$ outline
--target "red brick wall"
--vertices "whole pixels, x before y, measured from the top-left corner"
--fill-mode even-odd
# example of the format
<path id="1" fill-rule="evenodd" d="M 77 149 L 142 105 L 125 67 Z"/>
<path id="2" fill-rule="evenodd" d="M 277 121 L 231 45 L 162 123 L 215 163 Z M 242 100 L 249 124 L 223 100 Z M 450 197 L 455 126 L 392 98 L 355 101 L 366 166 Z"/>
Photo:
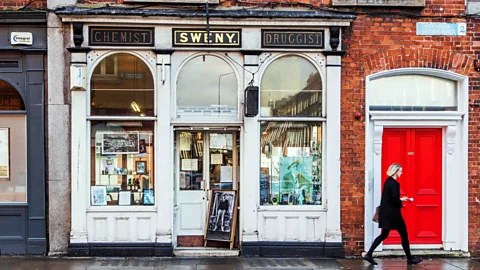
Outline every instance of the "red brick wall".
<path id="1" fill-rule="evenodd" d="M 479 73 L 473 70 L 473 62 L 480 50 L 480 20 L 466 19 L 462 15 L 466 12 L 463 0 L 450 0 L 448 5 L 436 4 L 427 0 L 427 7 L 418 15 L 427 16 L 453 16 L 460 15 L 456 18 L 409 18 L 398 14 L 394 16 L 360 15 L 350 28 L 344 28 L 343 43 L 347 52 L 343 60 L 342 83 L 341 176 L 341 226 L 346 254 L 351 256 L 360 255 L 364 248 L 364 216 L 365 130 L 364 119 L 356 120 L 353 114 L 357 112 L 365 113 L 365 76 L 385 70 L 407 67 L 427 67 L 448 70 L 470 77 L 470 103 L 480 103 L 480 84 Z M 480 157 L 478 149 L 480 145 L 480 134 L 478 126 L 480 119 L 480 106 L 470 106 L 469 121 L 469 248 L 473 255 L 480 255 L 480 217 L 479 204 L 476 199 L 480 199 L 479 188 L 480 179 L 479 174 Z M 453 22 L 467 22 L 467 37 L 438 36 L 416 36 L 416 25 L 418 21 Z M 404 12 L 412 12 L 415 10 L 403 9 Z M 376 11 L 364 9 L 362 11 Z"/>
<path id="2" fill-rule="evenodd" d="M 31 1 L 29 0 L 0 0 L 0 10 L 15 10 L 19 9 L 23 7 Z M 46 8 L 47 6 L 47 0 L 32 0 L 28 7 L 35 8 Z"/>

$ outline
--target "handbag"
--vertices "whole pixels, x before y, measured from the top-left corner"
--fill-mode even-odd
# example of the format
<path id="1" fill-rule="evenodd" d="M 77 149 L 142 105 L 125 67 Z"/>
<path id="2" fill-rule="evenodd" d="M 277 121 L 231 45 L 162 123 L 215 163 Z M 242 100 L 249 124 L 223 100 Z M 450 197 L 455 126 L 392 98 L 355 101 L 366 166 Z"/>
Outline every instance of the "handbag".
<path id="1" fill-rule="evenodd" d="M 376 210 L 374 215 L 372 219 L 374 222 L 378 223 L 379 221 L 379 215 L 380 207 L 378 207 L 380 206 L 376 207 Z"/>

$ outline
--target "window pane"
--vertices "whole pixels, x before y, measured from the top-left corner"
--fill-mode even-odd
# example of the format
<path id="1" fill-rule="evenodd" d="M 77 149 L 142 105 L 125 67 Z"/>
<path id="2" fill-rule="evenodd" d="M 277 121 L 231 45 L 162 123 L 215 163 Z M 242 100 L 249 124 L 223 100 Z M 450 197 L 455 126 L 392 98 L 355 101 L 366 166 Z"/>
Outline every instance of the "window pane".
<path id="1" fill-rule="evenodd" d="M 20 95 L 16 89 L 13 86 L 6 82 L 2 80 L 0 80 L 0 111 L 7 110 L 25 110 L 25 107 L 22 99 Z"/>
<path id="2" fill-rule="evenodd" d="M 180 132 L 179 136 L 180 138 L 179 152 L 180 156 L 180 190 L 204 190 L 202 183 L 204 181 L 203 168 L 204 146 L 205 139 L 203 132 Z"/>
<path id="3" fill-rule="evenodd" d="M 27 198 L 26 194 L 27 188 L 26 186 L 27 174 L 26 139 L 26 116 L 1 116 L 0 119 L 0 202 L 26 202 Z"/>
<path id="4" fill-rule="evenodd" d="M 193 116 L 212 117 L 228 117 L 232 118 L 237 117 L 237 105 L 238 101 L 237 86 L 237 78 L 231 66 L 221 59 L 217 57 L 209 55 L 202 55 L 191 60 L 182 68 L 177 81 L 177 117 Z"/>
<path id="5" fill-rule="evenodd" d="M 431 76 L 419 75 L 401 75 L 381 78 L 371 81 L 369 87 L 369 106 L 370 110 L 385 111 L 452 111 L 457 110 L 457 91 L 455 82 L 449 80 Z"/>
<path id="6" fill-rule="evenodd" d="M 261 124 L 261 157 L 260 180 L 260 199 L 261 205 L 318 205 L 322 204 L 322 156 L 321 152 L 322 138 L 322 122 L 279 122 L 263 121 Z"/>
<path id="7" fill-rule="evenodd" d="M 319 72 L 310 62 L 303 58 L 296 56 L 286 56 L 276 60 L 269 65 L 264 74 L 261 83 L 261 95 L 260 99 L 261 105 L 261 116 L 271 116 L 286 117 L 290 116 L 307 117 L 322 117 L 322 81 Z"/>
<path id="8" fill-rule="evenodd" d="M 105 58 L 96 66 L 91 79 L 91 115 L 139 116 L 154 116 L 154 88 L 153 77 L 147 65 L 141 60 L 135 56 L 127 54 L 115 54 Z"/>
<path id="9" fill-rule="evenodd" d="M 154 205 L 154 200 L 154 123 L 150 121 L 92 121 L 91 136 L 91 205 Z"/>

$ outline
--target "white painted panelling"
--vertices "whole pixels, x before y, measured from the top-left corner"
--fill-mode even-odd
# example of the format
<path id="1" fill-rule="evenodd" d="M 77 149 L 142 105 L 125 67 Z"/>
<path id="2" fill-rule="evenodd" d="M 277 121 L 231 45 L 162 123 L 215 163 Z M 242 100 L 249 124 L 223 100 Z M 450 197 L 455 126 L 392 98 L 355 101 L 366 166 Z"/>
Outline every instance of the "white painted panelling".
<path id="1" fill-rule="evenodd" d="M 300 235 L 301 231 L 299 226 L 300 224 L 299 217 L 297 216 L 293 216 L 295 217 L 285 217 L 285 229 L 286 227 L 285 234 L 285 240 L 288 241 L 297 241 L 300 239 Z"/>
<path id="2" fill-rule="evenodd" d="M 137 223 L 136 232 L 138 233 L 137 240 L 142 241 L 147 241 L 150 239 L 151 239 L 152 230 L 151 223 L 151 218 L 149 217 L 137 217 Z"/>
<path id="3" fill-rule="evenodd" d="M 203 228 L 205 221 L 203 217 L 204 209 L 204 204 L 202 200 L 200 203 L 184 203 L 180 204 L 180 231 L 191 230 L 203 230 Z"/>
<path id="4" fill-rule="evenodd" d="M 127 217 L 115 217 L 116 237 L 115 241 L 126 241 L 130 239 L 131 238 L 130 233 L 130 225 L 129 218 Z"/>
<path id="5" fill-rule="evenodd" d="M 265 211 L 259 212 L 259 241 L 288 241 L 311 242 L 321 242 L 325 241 L 326 228 L 327 224 L 326 220 L 327 214 L 326 212 L 320 212 L 318 215 L 314 214 L 310 211 L 300 211 L 296 210 L 288 211 L 285 207 L 284 211 Z"/>
<path id="6" fill-rule="evenodd" d="M 107 241 L 108 237 L 108 227 L 107 218 L 105 217 L 100 217 L 98 218 L 93 218 L 94 227 L 94 231 L 93 240 L 96 241 Z"/>
<path id="7" fill-rule="evenodd" d="M 112 211 L 100 212 L 97 207 L 96 211 L 88 212 L 87 216 L 88 242 L 135 242 L 139 241 L 146 242 L 155 242 L 155 231 L 157 219 L 157 214 L 152 211 L 137 212 L 133 211 L 125 213 L 121 211 L 117 212 Z"/>

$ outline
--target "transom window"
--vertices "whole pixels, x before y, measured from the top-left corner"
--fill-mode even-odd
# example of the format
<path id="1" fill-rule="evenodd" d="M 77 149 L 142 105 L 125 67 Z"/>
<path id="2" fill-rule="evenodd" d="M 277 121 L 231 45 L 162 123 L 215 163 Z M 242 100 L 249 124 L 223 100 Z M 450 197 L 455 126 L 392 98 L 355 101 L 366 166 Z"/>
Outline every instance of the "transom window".
<path id="1" fill-rule="evenodd" d="M 369 90 L 370 88 L 369 99 L 369 109 L 372 111 L 456 111 L 458 106 L 456 81 L 450 80 L 432 76 L 411 74 L 412 75 L 403 75 L 384 77 L 370 81 Z"/>
<path id="2" fill-rule="evenodd" d="M 213 55 L 200 55 L 188 61 L 182 68 L 178 76 L 176 88 L 177 114 L 177 118 L 195 117 L 222 118 L 237 118 L 238 114 L 238 88 L 237 77 L 232 67 L 225 60 Z"/>

